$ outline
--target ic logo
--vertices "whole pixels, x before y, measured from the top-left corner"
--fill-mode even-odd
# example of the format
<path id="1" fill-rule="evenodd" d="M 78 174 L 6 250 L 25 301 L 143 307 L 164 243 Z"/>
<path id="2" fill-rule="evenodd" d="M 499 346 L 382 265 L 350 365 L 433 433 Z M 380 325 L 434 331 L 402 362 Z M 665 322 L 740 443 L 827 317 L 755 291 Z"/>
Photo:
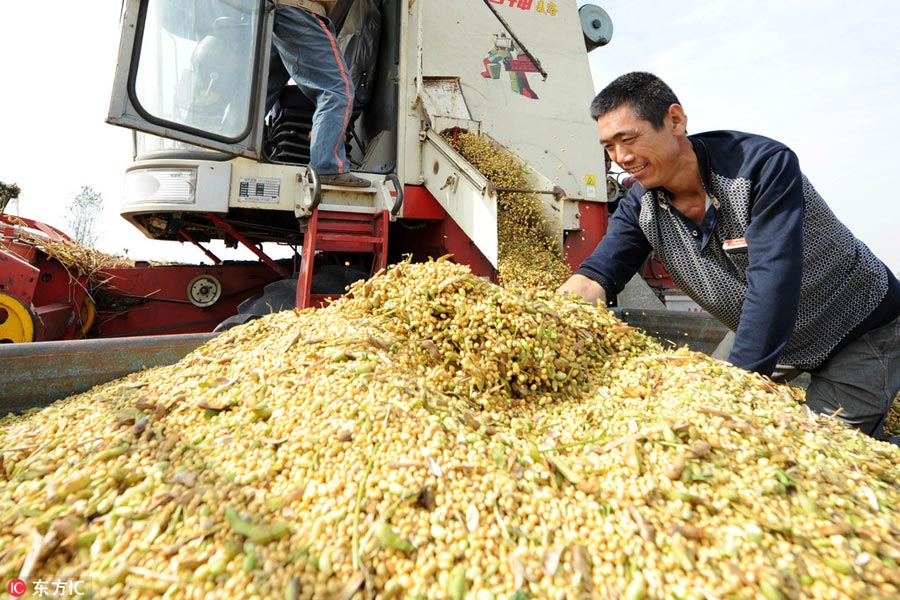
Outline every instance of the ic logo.
<path id="1" fill-rule="evenodd" d="M 27 590 L 27 586 L 25 582 L 21 579 L 12 579 L 8 584 L 8 593 L 12 596 L 16 598 L 23 596 Z"/>

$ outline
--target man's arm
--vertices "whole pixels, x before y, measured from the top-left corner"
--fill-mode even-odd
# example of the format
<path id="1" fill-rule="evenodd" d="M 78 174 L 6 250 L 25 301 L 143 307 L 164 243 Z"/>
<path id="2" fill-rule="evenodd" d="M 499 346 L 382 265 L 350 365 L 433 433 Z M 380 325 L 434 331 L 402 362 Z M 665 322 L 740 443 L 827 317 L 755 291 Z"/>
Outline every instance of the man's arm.
<path id="1" fill-rule="evenodd" d="M 799 305 L 803 268 L 803 220 L 805 203 L 801 173 L 796 155 L 787 149 L 771 156 L 760 171 L 751 206 L 751 222 L 745 233 L 749 254 L 749 265 L 746 271 L 748 290 L 744 300 L 741 319 L 728 361 L 736 366 L 768 375 L 772 373 L 780 355 L 793 333 Z"/>
<path id="2" fill-rule="evenodd" d="M 561 292 L 571 292 L 594 304 L 605 306 L 609 297 L 618 294 L 644 262 L 652 249 L 639 226 L 640 200 L 643 189 L 636 185 L 620 203 L 618 208 L 610 219 L 606 232 L 595 250 L 580 266 L 576 274 L 570 277 L 557 291 Z"/>

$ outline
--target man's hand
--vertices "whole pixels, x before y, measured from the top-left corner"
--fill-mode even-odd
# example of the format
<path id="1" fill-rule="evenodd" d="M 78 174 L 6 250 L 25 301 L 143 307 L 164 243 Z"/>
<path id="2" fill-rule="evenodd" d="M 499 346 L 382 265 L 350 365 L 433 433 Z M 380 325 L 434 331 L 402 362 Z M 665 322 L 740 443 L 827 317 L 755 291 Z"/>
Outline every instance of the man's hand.
<path id="1" fill-rule="evenodd" d="M 599 306 L 605 307 L 607 299 L 604 288 L 597 282 L 585 276 L 578 274 L 574 274 L 564 283 L 558 288 L 557 293 L 563 293 L 568 292 L 579 296 L 585 300 Z"/>

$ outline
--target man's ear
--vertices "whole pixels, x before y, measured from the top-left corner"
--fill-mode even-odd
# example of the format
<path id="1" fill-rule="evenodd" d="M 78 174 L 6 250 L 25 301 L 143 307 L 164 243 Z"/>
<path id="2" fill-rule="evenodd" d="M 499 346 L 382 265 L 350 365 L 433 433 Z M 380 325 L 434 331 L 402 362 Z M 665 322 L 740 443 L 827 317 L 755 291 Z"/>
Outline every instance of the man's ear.
<path id="1" fill-rule="evenodd" d="M 687 127 L 687 117 L 681 105 L 673 102 L 670 106 L 667 112 L 667 116 L 669 121 L 672 133 L 678 135 L 682 135 L 686 133 Z"/>

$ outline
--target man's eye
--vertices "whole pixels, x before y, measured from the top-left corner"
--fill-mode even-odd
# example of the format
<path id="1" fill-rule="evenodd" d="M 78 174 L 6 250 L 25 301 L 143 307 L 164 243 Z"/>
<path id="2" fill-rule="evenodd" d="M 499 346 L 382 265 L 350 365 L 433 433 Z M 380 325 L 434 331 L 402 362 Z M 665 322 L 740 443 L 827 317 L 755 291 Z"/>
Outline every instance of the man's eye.
<path id="1" fill-rule="evenodd" d="M 636 138 L 632 137 L 624 137 L 626 138 L 622 138 L 622 142 L 626 144 L 633 142 L 633 140 Z"/>

